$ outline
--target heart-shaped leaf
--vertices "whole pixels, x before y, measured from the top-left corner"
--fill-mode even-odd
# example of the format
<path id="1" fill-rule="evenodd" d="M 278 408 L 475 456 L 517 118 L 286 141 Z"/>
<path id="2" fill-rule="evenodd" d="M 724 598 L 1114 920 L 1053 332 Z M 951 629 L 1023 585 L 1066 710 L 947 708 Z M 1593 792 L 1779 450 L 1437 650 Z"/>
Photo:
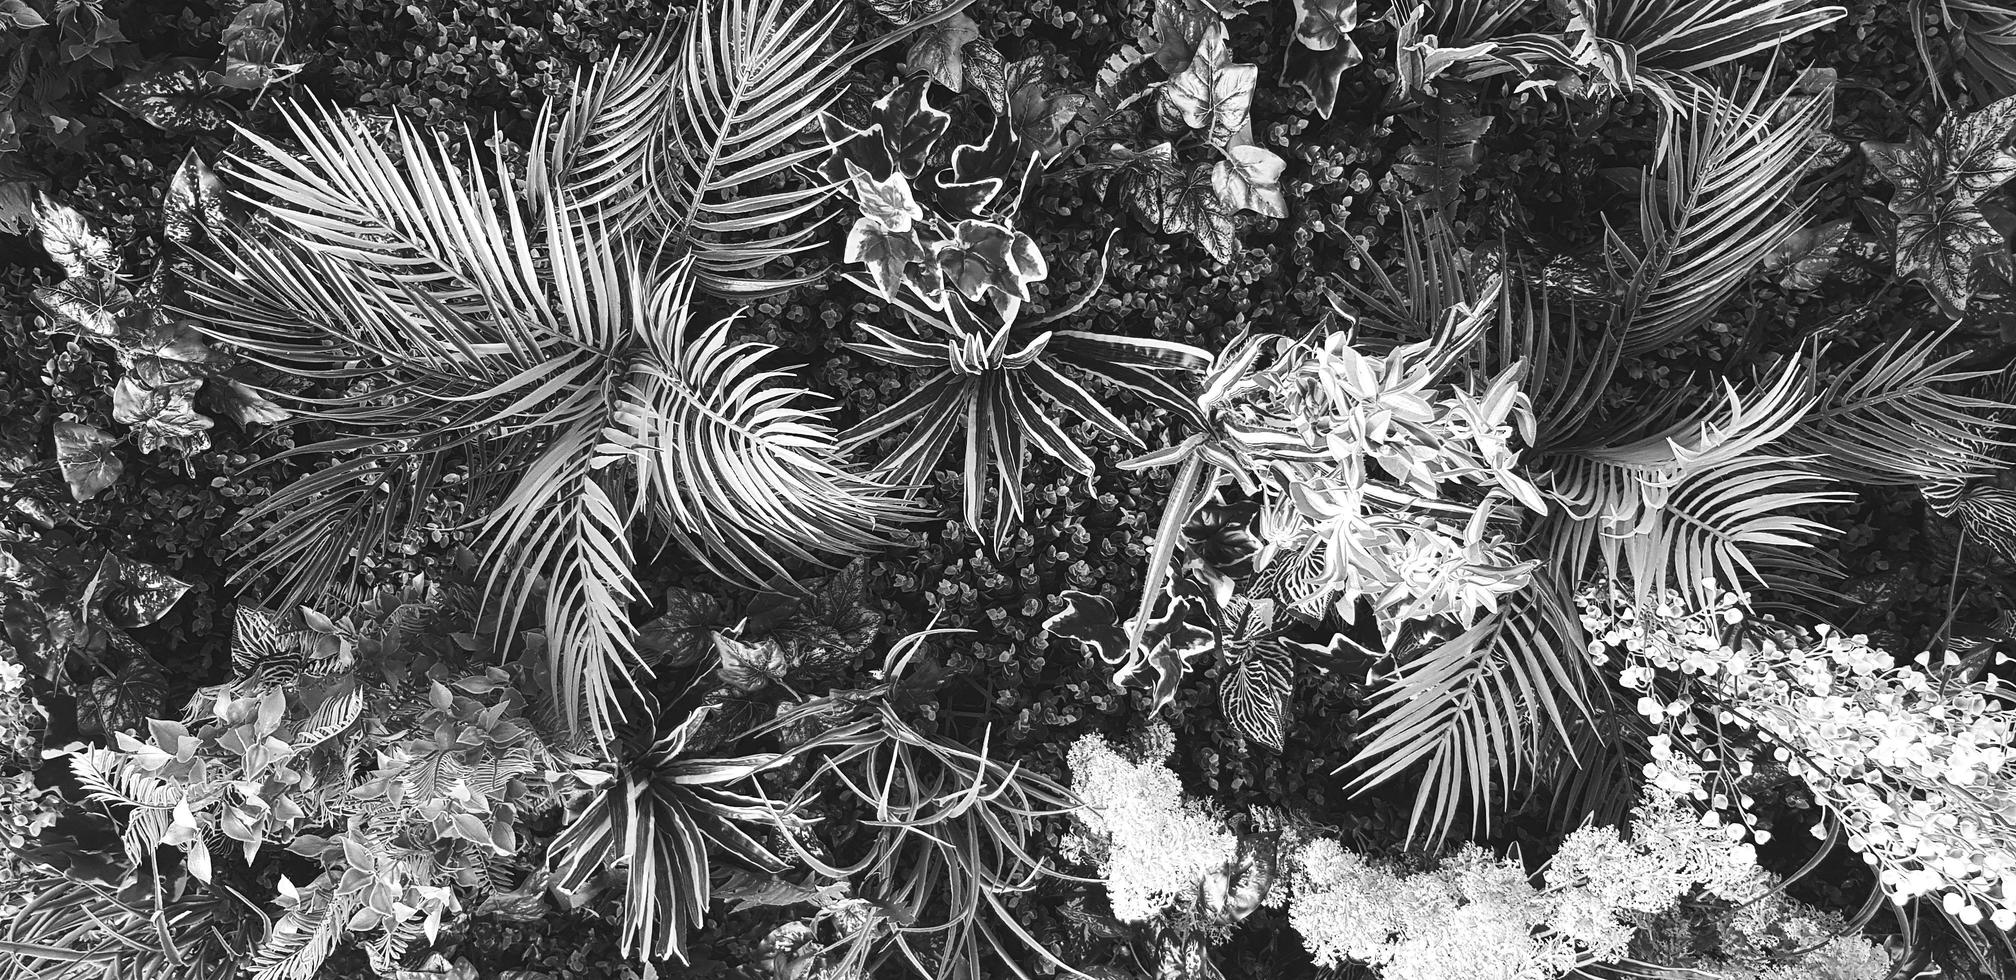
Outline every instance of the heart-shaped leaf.
<path id="1" fill-rule="evenodd" d="M 865 263 L 881 295 L 886 299 L 895 299 L 898 286 L 905 281 L 905 269 L 912 264 L 925 262 L 926 257 L 913 232 L 894 232 L 877 218 L 865 215 L 856 221 L 847 238 L 843 255 L 844 261 Z"/>
<path id="2" fill-rule="evenodd" d="M 67 276 L 74 278 L 110 277 L 118 271 L 118 257 L 111 244 L 83 215 L 68 206 L 45 202 L 35 210 L 35 226 L 44 249 Z"/>
<path id="3" fill-rule="evenodd" d="M 1977 257 L 1991 250 L 2004 247 L 2004 242 L 1980 210 L 1947 197 L 1936 200 L 1930 213 L 1909 215 L 1900 219 L 1897 234 L 1897 271 L 1900 276 L 1920 280 L 1944 309 L 1954 316 L 1965 312 L 1972 290 Z"/>
<path id="4" fill-rule="evenodd" d="M 901 173 L 894 173 L 885 178 L 877 178 L 850 161 L 847 165 L 852 183 L 852 193 L 864 216 L 878 221 L 888 232 L 901 233 L 909 231 L 914 221 L 922 218 L 924 213 L 914 198 L 908 179 Z"/>
<path id="5" fill-rule="evenodd" d="M 141 386 L 154 387 L 201 377 L 207 374 L 212 352 L 200 334 L 185 321 L 171 321 L 128 332 L 119 342 L 121 357 Z"/>
<path id="6" fill-rule="evenodd" d="M 138 315 L 133 295 L 126 288 L 110 278 L 93 275 L 74 275 L 57 283 L 35 289 L 32 296 L 57 322 L 58 329 L 74 329 L 102 340 L 111 340 L 125 333 Z"/>
<path id="7" fill-rule="evenodd" d="M 111 675 L 98 677 L 79 695 L 77 715 L 80 730 L 89 735 L 108 735 L 115 732 L 133 732 L 143 730 L 149 719 L 159 713 L 162 698 L 168 686 L 165 672 L 161 665 L 143 652 L 134 650 L 122 666 Z"/>
<path id="8" fill-rule="evenodd" d="M 1047 265 L 1030 237 L 1001 224 L 986 221 L 966 220 L 957 224 L 954 238 L 937 244 L 934 257 L 948 287 L 956 289 L 969 300 L 979 302 L 990 288 L 1021 301 L 1029 300 L 1028 284 L 1047 277 Z"/>
<path id="9" fill-rule="evenodd" d="M 1165 165 L 1134 168 L 1134 179 L 1128 186 L 1128 199 L 1136 212 L 1148 223 L 1168 234 L 1192 234 L 1212 257 L 1221 262 L 1229 261 L 1236 243 L 1236 232 L 1231 211 L 1224 204 L 1214 184 L 1214 167 L 1209 164 L 1199 164 L 1186 170 L 1174 166 L 1173 149 L 1168 143 L 1144 152 L 1143 157 L 1161 157 Z"/>
<path id="10" fill-rule="evenodd" d="M 122 628 L 134 628 L 154 624 L 190 590 L 191 585 L 168 574 L 155 566 L 107 551 L 101 560 L 97 573 L 87 586 L 82 601 L 87 610 Z"/>
<path id="11" fill-rule="evenodd" d="M 103 97 L 143 120 L 166 131 L 211 131 L 223 128 L 233 119 L 229 107 L 219 99 L 200 68 L 188 63 L 172 63 L 126 81 L 105 92 Z"/>
<path id="12" fill-rule="evenodd" d="M 204 382 L 194 378 L 153 387 L 141 385 L 132 376 L 123 378 L 113 391 L 113 419 L 131 427 L 133 439 L 142 453 L 150 453 L 165 444 L 186 452 L 198 451 L 209 446 L 207 431 L 216 423 L 195 409 L 193 398 Z"/>
<path id="13" fill-rule="evenodd" d="M 115 482 L 123 472 L 123 463 L 113 451 L 121 441 L 93 426 L 67 422 L 58 422 L 53 426 L 59 466 L 74 498 L 80 502 L 90 500 Z"/>
<path id="14" fill-rule="evenodd" d="M 164 232 L 171 241 L 184 244 L 192 242 L 206 229 L 221 228 L 226 222 L 221 181 L 193 147 L 185 156 L 173 177 L 163 203 Z"/>
<path id="15" fill-rule="evenodd" d="M 1188 67 L 1164 84 L 1159 104 L 1165 125 L 1173 129 L 1179 122 L 1190 129 L 1207 130 L 1213 145 L 1226 146 L 1243 137 L 1250 123 L 1251 100 L 1257 76 L 1257 65 L 1232 63 L 1227 44 L 1227 33 L 1222 24 L 1214 23 L 1206 30 Z"/>

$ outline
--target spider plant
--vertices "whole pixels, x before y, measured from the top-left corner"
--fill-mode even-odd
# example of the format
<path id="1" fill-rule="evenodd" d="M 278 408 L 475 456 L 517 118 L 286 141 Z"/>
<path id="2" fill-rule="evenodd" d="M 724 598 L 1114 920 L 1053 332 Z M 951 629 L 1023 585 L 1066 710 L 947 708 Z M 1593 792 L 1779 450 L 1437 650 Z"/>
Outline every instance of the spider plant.
<path id="1" fill-rule="evenodd" d="M 728 342 L 731 317 L 696 326 L 704 294 L 736 298 L 791 285 L 747 275 L 806 246 L 794 222 L 831 192 L 826 185 L 771 191 L 813 152 L 782 149 L 833 96 L 847 67 L 881 41 L 828 53 L 840 13 L 769 0 L 702 6 L 641 54 L 598 67 L 567 110 L 549 113 L 531 152 L 524 200 L 509 193 L 517 178 L 500 158 L 492 175 L 461 161 L 484 155 L 393 119 L 382 137 L 360 119 L 302 104 L 285 112 L 297 150 L 247 132 L 252 147 L 227 163 L 266 217 L 266 229 L 226 234 L 193 293 L 214 334 L 273 368 L 321 382 L 323 392 L 289 399 L 331 435 L 282 455 L 334 460 L 272 496 L 244 518 L 255 531 L 239 580 L 273 579 L 280 606 L 354 580 L 360 561 L 418 529 L 435 497 L 459 501 L 482 533 L 488 599 L 510 627 L 537 605 L 564 707 L 575 727 L 607 735 L 638 663 L 627 605 L 637 597 L 635 535 L 677 544 L 718 573 L 754 588 L 772 587 L 799 566 L 877 548 L 910 512 L 881 482 L 850 470 L 805 392 L 764 368 L 769 348 Z"/>
<path id="2" fill-rule="evenodd" d="M 826 788 L 870 814 L 863 824 L 876 829 L 859 860 L 839 866 L 792 842 L 802 860 L 826 877 L 854 879 L 858 894 L 891 914 L 889 948 L 869 958 L 871 971 L 898 956 L 921 976 L 935 979 L 990 976 L 989 959 L 1019 978 L 1032 978 L 1030 953 L 1051 967 L 1078 976 L 1023 925 L 1028 912 L 1011 900 L 1044 880 L 1087 881 L 1048 867 L 1036 854 L 1042 818 L 1066 814 L 1080 805 L 1067 788 L 1044 776 L 991 757 L 985 738 L 977 750 L 919 730 L 903 718 L 890 697 L 930 633 L 919 633 L 895 643 L 885 660 L 884 684 L 866 691 L 843 692 L 786 706 L 765 730 L 811 729 L 822 732 L 795 751 L 819 750 L 818 768 L 800 790 L 804 799 Z"/>

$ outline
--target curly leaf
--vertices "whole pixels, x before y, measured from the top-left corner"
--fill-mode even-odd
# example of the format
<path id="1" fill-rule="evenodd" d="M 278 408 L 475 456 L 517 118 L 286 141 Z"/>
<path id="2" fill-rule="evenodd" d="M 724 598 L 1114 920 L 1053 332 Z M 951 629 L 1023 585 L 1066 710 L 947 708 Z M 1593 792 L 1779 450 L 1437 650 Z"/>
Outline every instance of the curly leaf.
<path id="1" fill-rule="evenodd" d="M 82 502 L 91 499 L 115 482 L 123 472 L 123 463 L 112 451 L 121 441 L 93 426 L 67 422 L 58 422 L 53 426 L 59 466 L 75 500 Z"/>
<path id="2" fill-rule="evenodd" d="M 1208 131 L 1212 142 L 1219 146 L 1229 145 L 1249 128 L 1252 95 L 1257 76 L 1257 65 L 1232 63 L 1227 44 L 1227 33 L 1222 24 L 1214 23 L 1206 30 L 1188 67 L 1170 78 L 1161 91 L 1159 106 L 1164 123 L 1173 129 L 1178 122 L 1191 129 Z"/>

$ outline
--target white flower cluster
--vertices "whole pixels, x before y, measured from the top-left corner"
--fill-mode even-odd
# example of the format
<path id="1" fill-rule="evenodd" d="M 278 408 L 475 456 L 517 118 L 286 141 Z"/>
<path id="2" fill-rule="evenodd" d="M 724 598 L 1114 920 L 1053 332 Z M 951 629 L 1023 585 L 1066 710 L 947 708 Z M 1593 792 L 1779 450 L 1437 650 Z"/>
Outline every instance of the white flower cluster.
<path id="1" fill-rule="evenodd" d="M 1088 807 L 1078 812 L 1093 846 L 1079 848 L 1082 855 L 1092 857 L 1107 880 L 1114 916 L 1125 921 L 1141 921 L 1196 893 L 1200 881 L 1236 858 L 1238 843 L 1219 817 L 1184 799 L 1178 777 L 1156 757 L 1137 763 L 1120 756 L 1102 739 L 1089 735 L 1074 744 L 1068 755 L 1073 791 Z"/>
<path id="2" fill-rule="evenodd" d="M 1349 960 L 1377 967 L 1387 976 L 1424 980 L 1552 980 L 1576 966 L 1578 955 L 1569 939 L 1542 931 L 1551 913 L 1549 898 L 1533 886 L 1518 863 L 1498 860 L 1480 848 L 1465 846 L 1436 871 L 1404 876 L 1374 865 L 1328 838 L 1310 840 L 1295 856 L 1289 919 L 1320 967 L 1336 967 Z"/>
<path id="3" fill-rule="evenodd" d="M 1727 593 L 1710 609 L 1686 609 L 1670 597 L 1654 607 L 1637 609 L 1594 593 L 1583 596 L 1584 618 L 1599 662 L 1615 649 L 1627 660 L 1622 682 L 1643 692 L 1638 709 L 1668 730 L 1655 744 L 1650 776 L 1668 789 L 1685 789 L 1749 822 L 1748 804 L 1733 781 L 1754 771 L 1756 750 L 1768 750 L 1808 787 L 1847 832 L 1846 842 L 1876 868 L 1885 891 L 1900 905 L 1920 896 L 1937 897 L 1947 912 L 1968 926 L 1989 920 L 2000 929 L 2016 928 L 2016 716 L 2008 711 L 2010 688 L 1991 676 L 1973 682 L 1899 665 L 1861 636 L 1847 636 L 1825 628 L 1809 634 L 1751 618 L 1744 597 Z M 1718 760 L 1711 776 L 1685 769 L 1685 759 Z"/>

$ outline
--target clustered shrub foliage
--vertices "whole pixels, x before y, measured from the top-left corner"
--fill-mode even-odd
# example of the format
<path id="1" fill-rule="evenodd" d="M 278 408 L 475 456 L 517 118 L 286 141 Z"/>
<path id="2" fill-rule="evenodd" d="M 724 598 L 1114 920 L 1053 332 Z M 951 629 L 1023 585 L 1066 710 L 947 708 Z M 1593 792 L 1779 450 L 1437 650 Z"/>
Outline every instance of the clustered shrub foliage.
<path id="1" fill-rule="evenodd" d="M 2016 19 L 1991 3 L 1786 0 L 752 0 L 519 2 L 0 0 L 0 221 L 12 262 L 0 365 L 0 977 L 79 978 L 929 977 L 1723 978 L 1837 980 L 2016 973 L 2016 697 L 2004 647 L 2016 642 L 2016 259 Z"/>

